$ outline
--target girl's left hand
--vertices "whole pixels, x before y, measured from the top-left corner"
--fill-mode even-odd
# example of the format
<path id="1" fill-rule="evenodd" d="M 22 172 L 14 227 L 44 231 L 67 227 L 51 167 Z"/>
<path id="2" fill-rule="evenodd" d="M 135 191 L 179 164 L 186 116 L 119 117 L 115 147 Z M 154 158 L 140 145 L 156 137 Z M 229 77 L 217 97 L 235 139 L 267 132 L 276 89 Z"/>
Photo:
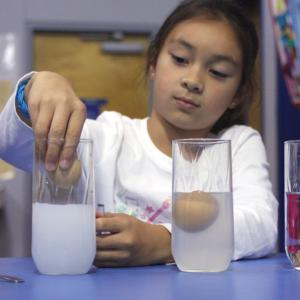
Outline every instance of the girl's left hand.
<path id="1" fill-rule="evenodd" d="M 98 233 L 97 238 L 97 250 L 95 264 L 100 267 L 109 267 L 132 266 L 166 263 L 172 261 L 171 246 L 171 236 L 167 229 L 160 225 L 156 225 L 143 222 L 129 215 L 116 213 L 117 214 L 112 214 L 108 213 L 103 216 L 96 219 L 96 228 Z"/>

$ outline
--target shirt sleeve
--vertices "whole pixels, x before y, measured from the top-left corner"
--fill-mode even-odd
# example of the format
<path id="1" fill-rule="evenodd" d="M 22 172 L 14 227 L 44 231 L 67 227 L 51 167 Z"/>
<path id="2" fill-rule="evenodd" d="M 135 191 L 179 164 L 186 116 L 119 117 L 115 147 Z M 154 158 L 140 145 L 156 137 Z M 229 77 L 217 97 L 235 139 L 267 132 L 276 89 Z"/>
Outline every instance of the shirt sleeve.
<path id="1" fill-rule="evenodd" d="M 269 166 L 267 160 L 264 146 L 261 138 L 258 132 L 246 126 L 238 126 L 240 129 L 233 133 L 232 140 L 233 198 L 234 214 L 234 236 L 235 242 L 234 255 L 233 259 L 261 257 L 270 253 L 275 249 L 277 240 L 277 225 L 278 211 L 277 213 L 278 204 L 273 194 L 271 183 L 269 177 Z"/>
<path id="2" fill-rule="evenodd" d="M 167 229 L 170 233 L 171 235 L 172 231 L 172 224 L 170 223 L 161 223 L 157 225 L 161 225 Z"/>
<path id="3" fill-rule="evenodd" d="M 32 171 L 33 149 L 33 141 L 34 141 L 32 129 L 21 120 L 16 112 L 15 101 L 16 92 L 18 84 L 23 80 L 31 77 L 33 73 L 29 73 L 21 78 L 18 82 L 14 91 L 10 98 L 8 100 L 3 110 L 0 114 L 0 158 L 17 167 L 25 171 L 30 172 Z"/>

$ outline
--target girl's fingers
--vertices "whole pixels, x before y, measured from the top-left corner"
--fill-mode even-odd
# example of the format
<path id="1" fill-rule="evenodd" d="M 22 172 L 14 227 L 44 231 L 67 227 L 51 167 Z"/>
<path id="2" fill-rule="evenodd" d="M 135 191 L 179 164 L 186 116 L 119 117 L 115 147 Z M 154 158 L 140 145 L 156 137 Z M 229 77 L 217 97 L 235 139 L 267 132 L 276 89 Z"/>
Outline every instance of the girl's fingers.
<path id="1" fill-rule="evenodd" d="M 95 259 L 94 264 L 94 265 L 98 267 L 105 268 L 107 267 L 108 268 L 118 267 L 129 266 L 129 264 L 117 262 L 118 261 L 104 261 Z"/>
<path id="2" fill-rule="evenodd" d="M 96 228 L 97 232 L 107 232 L 116 233 L 120 232 L 124 229 L 124 225 L 120 217 L 118 217 L 118 214 L 105 213 L 104 216 L 101 217 L 96 219 Z"/>
<path id="3" fill-rule="evenodd" d="M 96 218 L 99 218 L 104 217 L 104 212 L 100 211 L 102 212 L 98 211 L 100 212 L 96 211 Z"/>
<path id="4" fill-rule="evenodd" d="M 35 135 L 37 139 L 44 139 L 48 137 L 48 133 L 50 129 L 52 120 L 54 113 L 54 108 L 49 105 L 40 105 L 39 108 L 38 112 L 36 112 L 36 115 L 35 120 L 32 120 L 32 124 Z"/>
<path id="5" fill-rule="evenodd" d="M 69 120 L 68 125 L 66 129 L 65 135 L 65 139 L 63 149 L 60 156 L 60 168 L 65 169 L 69 168 L 73 160 L 80 137 L 82 129 L 86 116 L 85 112 L 85 108 L 83 107 L 83 109 L 79 108 L 72 113 Z"/>
<path id="6" fill-rule="evenodd" d="M 63 145 L 64 141 L 63 139 L 65 135 L 69 120 L 70 116 L 70 111 L 67 107 L 63 106 L 59 106 L 54 112 L 53 117 L 49 131 L 48 138 L 48 146 L 45 161 L 46 166 L 47 170 L 52 171 L 56 169 L 57 165 Z"/>
<path id="7" fill-rule="evenodd" d="M 127 251 L 119 250 L 107 250 L 103 251 L 97 251 L 96 256 L 97 257 L 95 257 L 98 264 L 105 264 L 108 266 L 116 266 L 122 264 L 123 264 L 128 261 L 130 257 L 128 252 Z"/>
<path id="8" fill-rule="evenodd" d="M 39 160 L 44 161 L 46 160 L 47 144 L 46 140 L 51 125 L 51 121 L 53 116 L 53 109 L 50 108 L 52 107 L 45 106 L 41 106 L 39 111 L 37 112 L 35 121 L 32 124 L 35 135 L 36 141 L 36 151 Z"/>
<path id="9" fill-rule="evenodd" d="M 115 250 L 119 249 L 124 248 L 124 244 L 120 235 L 121 234 L 116 233 L 114 234 L 109 234 L 97 235 L 96 240 L 97 245 L 97 249 L 102 251 L 103 250 Z"/>
<path id="10" fill-rule="evenodd" d="M 36 103 L 31 105 L 28 104 L 28 109 L 30 117 L 31 124 L 32 128 L 34 131 L 35 133 L 35 130 L 38 119 L 40 107 L 40 103 Z"/>

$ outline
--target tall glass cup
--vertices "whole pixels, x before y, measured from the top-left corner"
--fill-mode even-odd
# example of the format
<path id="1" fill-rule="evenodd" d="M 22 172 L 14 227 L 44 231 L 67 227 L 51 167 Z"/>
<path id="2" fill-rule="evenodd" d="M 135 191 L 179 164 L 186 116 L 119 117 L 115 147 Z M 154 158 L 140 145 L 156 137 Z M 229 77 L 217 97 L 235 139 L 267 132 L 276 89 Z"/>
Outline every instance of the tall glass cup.
<path id="1" fill-rule="evenodd" d="M 284 149 L 285 187 L 285 248 L 286 254 L 294 268 L 300 270 L 300 140 L 296 140 L 292 141 L 286 141 L 284 144 Z"/>
<path id="2" fill-rule="evenodd" d="M 95 211 L 94 188 L 93 157 L 93 144 L 91 140 L 87 139 L 81 139 L 76 150 L 71 167 L 67 171 L 63 171 L 58 167 L 56 171 L 51 172 L 47 171 L 44 164 L 46 152 L 49 146 L 60 148 L 64 145 L 64 139 L 45 139 L 36 141 L 35 148 L 33 171 L 33 186 L 32 239 L 32 255 L 35 263 L 40 273 L 45 274 L 57 275 L 62 274 L 83 274 L 87 272 L 92 265 L 95 256 L 96 248 Z"/>
<path id="3" fill-rule="evenodd" d="M 229 140 L 209 139 L 183 139 L 173 141 L 173 171 L 172 216 L 172 250 L 173 256 L 178 267 L 181 271 L 198 272 L 217 272 L 227 270 L 233 255 L 234 240 L 233 221 L 232 182 L 231 155 L 231 144 Z"/>

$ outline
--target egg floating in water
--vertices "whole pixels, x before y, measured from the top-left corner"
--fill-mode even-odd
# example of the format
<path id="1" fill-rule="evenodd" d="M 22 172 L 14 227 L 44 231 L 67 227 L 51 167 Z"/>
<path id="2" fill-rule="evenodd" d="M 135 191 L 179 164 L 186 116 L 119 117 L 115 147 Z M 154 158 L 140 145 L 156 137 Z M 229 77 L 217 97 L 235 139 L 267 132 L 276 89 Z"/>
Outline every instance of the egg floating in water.
<path id="1" fill-rule="evenodd" d="M 67 189 L 73 186 L 77 183 L 80 178 L 81 174 L 81 164 L 80 160 L 76 159 L 73 163 L 69 169 L 64 170 L 59 167 L 57 167 L 56 171 L 52 172 L 48 175 L 52 178 L 57 187 L 65 189 Z"/>
<path id="2" fill-rule="evenodd" d="M 190 232 L 194 232 L 206 229 L 208 227 L 216 220 L 219 210 L 218 205 L 216 200 L 213 196 L 208 193 L 200 191 L 195 191 L 188 193 L 182 193 L 178 194 L 175 198 L 175 202 L 173 205 L 173 220 L 178 227 L 185 231 Z"/>

